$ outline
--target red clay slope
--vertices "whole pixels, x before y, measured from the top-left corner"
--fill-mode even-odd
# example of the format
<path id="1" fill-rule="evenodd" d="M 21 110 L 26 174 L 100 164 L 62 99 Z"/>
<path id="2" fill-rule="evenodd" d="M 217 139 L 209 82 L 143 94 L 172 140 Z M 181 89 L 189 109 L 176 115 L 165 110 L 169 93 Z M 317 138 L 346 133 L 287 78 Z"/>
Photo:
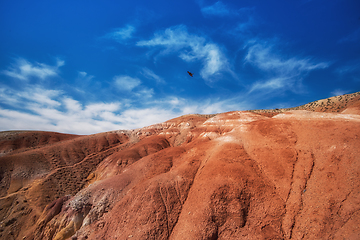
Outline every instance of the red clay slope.
<path id="1" fill-rule="evenodd" d="M 340 113 L 330 113 L 299 110 L 280 113 L 272 117 L 250 112 L 232 112 L 208 116 L 188 115 L 148 127 L 130 131 L 117 131 L 87 136 L 69 136 L 50 143 L 5 153 L 0 159 L 0 229 L 1 239 L 196 239 L 360 239 L 360 130 L 359 99 L 354 97 Z"/>

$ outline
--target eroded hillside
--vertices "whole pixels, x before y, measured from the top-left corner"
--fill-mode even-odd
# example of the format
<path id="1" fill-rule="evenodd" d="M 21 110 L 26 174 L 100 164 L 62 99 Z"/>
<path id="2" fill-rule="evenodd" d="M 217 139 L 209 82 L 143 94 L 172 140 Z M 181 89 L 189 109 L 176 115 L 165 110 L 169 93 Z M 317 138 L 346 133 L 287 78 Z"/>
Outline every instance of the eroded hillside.
<path id="1" fill-rule="evenodd" d="M 209 239 L 360 239 L 360 211 L 360 110 L 358 93 L 337 111 L 331 112 L 319 109 L 279 111 L 275 114 L 268 114 L 252 112 L 231 112 L 214 115 L 187 115 L 141 129 L 109 132 L 87 136 L 66 135 L 34 132 L 9 133 L 0 135 L 0 148 L 2 152 L 0 159 L 0 239 Z"/>

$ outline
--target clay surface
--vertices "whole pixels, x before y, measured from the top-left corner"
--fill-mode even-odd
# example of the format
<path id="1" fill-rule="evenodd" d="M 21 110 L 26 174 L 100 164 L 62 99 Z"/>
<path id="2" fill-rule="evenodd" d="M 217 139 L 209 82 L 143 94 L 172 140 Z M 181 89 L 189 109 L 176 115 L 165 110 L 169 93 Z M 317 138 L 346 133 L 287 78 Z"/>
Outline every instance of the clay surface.
<path id="1" fill-rule="evenodd" d="M 237 111 L 211 115 L 186 115 L 166 122 L 135 130 L 121 130 L 85 136 L 45 132 L 0 132 L 0 239 L 170 239 L 174 240 L 221 239 L 360 239 L 360 94 L 356 93 L 322 100 L 292 109 Z"/>

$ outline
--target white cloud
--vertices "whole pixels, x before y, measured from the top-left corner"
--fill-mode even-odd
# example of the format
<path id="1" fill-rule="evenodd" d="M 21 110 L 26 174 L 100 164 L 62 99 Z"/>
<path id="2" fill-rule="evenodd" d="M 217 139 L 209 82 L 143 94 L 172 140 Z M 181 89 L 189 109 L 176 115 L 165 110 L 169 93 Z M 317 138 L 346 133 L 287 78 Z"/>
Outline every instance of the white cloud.
<path id="1" fill-rule="evenodd" d="M 181 59 L 188 62 L 197 61 L 202 61 L 203 67 L 200 72 L 201 77 L 209 82 L 215 80 L 216 75 L 223 71 L 230 71 L 228 60 L 222 50 L 217 44 L 209 42 L 203 37 L 188 33 L 186 26 L 182 25 L 173 27 L 169 28 L 162 32 L 155 33 L 154 37 L 149 40 L 145 40 L 137 42 L 137 46 L 152 47 L 158 47 L 164 50 L 160 51 L 160 55 L 165 55 L 177 53 Z"/>
<path id="2" fill-rule="evenodd" d="M 37 86 L 33 88 L 27 88 L 24 92 L 19 95 L 20 97 L 32 102 L 43 105 L 48 106 L 60 106 L 60 103 L 52 99 L 60 95 L 61 95 L 62 92 L 58 90 L 50 90 L 44 89 L 41 87 Z"/>
<path id="3" fill-rule="evenodd" d="M 335 89 L 335 90 L 331 92 L 331 96 L 338 96 L 343 95 L 349 93 L 349 91 L 347 90 L 339 89 Z"/>
<path id="4" fill-rule="evenodd" d="M 65 61 L 60 59 L 57 59 L 57 63 L 56 66 L 59 67 L 64 66 L 65 65 Z"/>
<path id="5" fill-rule="evenodd" d="M 264 81 L 257 82 L 253 84 L 249 92 L 251 93 L 252 92 L 256 90 L 272 90 L 281 89 L 285 87 L 291 86 L 293 84 L 293 80 L 288 78 L 275 78 L 271 79 Z"/>
<path id="6" fill-rule="evenodd" d="M 148 108 L 134 108 L 130 106 L 122 111 L 121 106 L 123 104 L 117 102 L 107 103 L 96 103 L 84 105 L 68 96 L 47 95 L 53 90 L 43 89 L 44 95 L 37 99 L 33 98 L 18 98 L 18 95 L 25 96 L 30 95 L 25 92 L 20 92 L 16 95 L 8 96 L 8 97 L 17 98 L 18 106 L 11 109 L 0 108 L 0 131 L 9 130 L 42 130 L 63 132 L 81 134 L 88 134 L 113 130 L 122 129 L 128 129 L 142 127 L 167 120 L 175 116 L 174 112 L 168 110 L 164 108 L 155 106 Z M 48 96 L 52 98 L 50 102 L 55 102 L 59 104 L 49 104 Z M 38 99 L 47 99 L 42 105 Z"/>
<path id="7" fill-rule="evenodd" d="M 38 87 L 36 91 L 36 97 L 29 97 L 32 93 L 27 89 L 23 91 L 19 91 L 14 94 L 7 94 L 7 97 L 14 100 L 8 100 L 16 103 L 11 106 L 11 109 L 0 108 L 0 130 L 42 130 L 64 132 L 82 134 L 87 134 L 112 130 L 117 129 L 122 126 L 122 122 L 116 122 L 114 118 L 107 119 L 106 117 L 112 114 L 116 116 L 121 108 L 121 104 L 116 102 L 110 103 L 95 103 L 85 105 L 67 96 L 56 94 L 55 90 L 41 89 Z"/>
<path id="8" fill-rule="evenodd" d="M 165 83 L 164 79 L 159 76 L 156 74 L 151 70 L 147 68 L 143 68 L 141 73 L 147 78 L 153 80 L 154 80 L 159 84 L 163 84 Z"/>
<path id="9" fill-rule="evenodd" d="M 95 77 L 93 75 L 89 75 L 88 73 L 83 71 L 79 71 L 78 74 L 78 79 L 84 80 L 85 81 L 89 81 Z"/>
<path id="10" fill-rule="evenodd" d="M 104 38 L 111 39 L 116 40 L 114 41 L 122 42 L 125 40 L 129 39 L 133 37 L 133 34 L 136 30 L 134 26 L 130 25 L 126 25 L 126 27 L 122 28 L 118 28 L 113 30 L 112 32 L 108 33 L 104 36 Z"/>
<path id="11" fill-rule="evenodd" d="M 120 75 L 113 78 L 115 85 L 123 91 L 131 92 L 130 97 L 122 99 L 121 102 L 100 102 L 86 103 L 78 101 L 61 90 L 46 89 L 42 86 L 27 82 L 19 88 L 13 88 L 8 84 L 4 83 L 0 85 L 0 99 L 1 103 L 0 112 L 0 131 L 11 130 L 41 130 L 81 134 L 89 134 L 113 130 L 138 128 L 165 121 L 184 114 L 195 113 L 209 113 L 227 111 L 236 108 L 240 101 L 232 99 L 224 100 L 212 99 L 192 101 L 173 96 L 160 99 L 153 99 L 154 89 L 148 88 L 142 84 L 140 79 L 124 75 Z M 217 50 L 216 45 L 211 43 L 206 43 L 205 39 L 195 36 L 190 36 L 187 32 L 183 40 L 187 43 L 180 46 L 191 46 L 191 51 L 182 57 L 191 56 L 202 59 L 205 63 L 202 73 L 216 74 L 221 57 Z M 55 67 L 44 64 L 32 64 L 24 60 L 16 65 L 25 67 L 12 68 L 13 72 L 17 73 L 27 79 L 31 75 L 39 78 L 51 76 L 45 69 L 53 69 L 57 75 L 57 68 L 65 64 L 59 60 Z M 164 80 L 148 68 L 144 68 L 142 72 L 144 76 L 157 82 Z M 79 71 L 77 80 L 92 80 L 92 76 L 83 71 Z M 186 42 L 197 38 L 197 43 Z M 24 69 L 17 72 L 13 69 Z"/>
<path id="12" fill-rule="evenodd" d="M 244 16 L 248 16 L 250 12 L 251 12 L 255 9 L 253 8 L 245 7 L 238 9 L 235 8 L 230 6 L 225 5 L 222 1 L 218 1 L 212 5 L 206 6 L 201 7 L 201 11 L 204 17 L 209 17 L 213 16 L 218 17 L 230 17 L 243 18 Z"/>
<path id="13" fill-rule="evenodd" d="M 235 109 L 240 110 L 251 109 L 252 103 L 248 102 L 248 100 L 245 95 L 238 95 L 235 97 L 231 97 L 224 99 L 214 98 L 210 98 L 198 100 L 192 100 L 176 97 L 174 96 L 159 100 L 153 102 L 152 105 L 160 107 L 164 109 L 168 109 L 172 112 L 177 113 L 177 116 L 188 114 L 204 114 L 219 113 L 223 112 L 232 111 Z"/>
<path id="14" fill-rule="evenodd" d="M 123 75 L 119 75 L 121 76 L 115 76 L 113 79 L 118 89 L 122 91 L 129 91 L 133 90 L 133 89 L 141 84 L 141 82 L 138 78 L 134 78 L 129 76 Z"/>
<path id="15" fill-rule="evenodd" d="M 141 108 L 135 109 L 137 108 L 125 110 L 121 115 L 121 120 L 124 124 L 125 125 L 131 128 L 137 128 L 140 126 L 146 126 L 157 123 L 160 123 L 175 117 L 177 116 L 174 112 L 167 110 L 169 109 L 164 109 L 157 107 L 152 107 L 148 108 Z"/>
<path id="16" fill-rule="evenodd" d="M 14 91 L 6 87 L 2 87 L 1 85 L 0 90 L 0 101 L 3 105 L 4 104 L 12 106 L 17 106 L 15 105 L 19 104 L 19 98 Z"/>
<path id="17" fill-rule="evenodd" d="M 196 60 L 202 60 L 203 64 L 203 68 L 201 69 L 200 74 L 205 80 L 211 80 L 212 77 L 218 73 L 225 70 L 229 71 L 228 62 L 226 58 L 220 49 L 216 44 L 209 43 L 202 45 L 197 44 L 192 46 L 192 52 L 182 52 L 179 57 L 184 60 L 190 62 Z"/>
<path id="18" fill-rule="evenodd" d="M 31 129 L 35 130 L 34 126 L 35 126 L 39 129 L 43 129 L 42 127 L 46 125 L 47 123 L 47 119 L 42 118 L 41 116 L 28 113 L 20 112 L 20 111 L 4 109 L 0 108 L 0 120 L 1 126 L 0 130 L 22 130 Z"/>
<path id="19" fill-rule="evenodd" d="M 79 101 L 62 90 L 48 89 L 31 81 L 26 82 L 16 88 L 6 83 L 0 84 L 0 131 L 13 130 L 41 130 L 81 134 L 89 134 L 113 130 L 138 128 L 165 121 L 184 114 L 195 113 L 208 113 L 226 111 L 235 106 L 239 101 L 228 100 L 222 101 L 214 99 L 209 100 L 188 100 L 177 97 L 153 98 L 155 93 L 154 89 L 144 86 L 139 78 L 122 75 L 113 77 L 113 84 L 122 91 L 121 102 L 101 102 L 85 103 Z M 163 43 L 162 49 L 172 51 L 174 46 L 181 50 L 179 54 L 186 61 L 203 61 L 202 75 L 215 75 L 225 68 L 222 64 L 223 56 L 217 45 L 207 42 L 204 38 L 194 35 L 188 34 L 186 28 L 177 30 L 169 29 L 169 36 L 164 35 L 163 40 L 153 38 L 154 42 L 159 41 L 153 46 L 158 46 Z M 25 80 L 31 77 L 42 79 L 58 75 L 59 69 L 65 63 L 59 59 L 54 67 L 40 63 L 32 63 L 20 58 L 6 73 L 20 79 Z M 145 77 L 158 83 L 165 83 L 163 79 L 151 70 L 144 67 L 140 73 Z M 79 71 L 76 80 L 80 83 L 92 81 L 93 76 L 84 71 Z M 174 38 L 168 37 L 173 34 Z"/>
<path id="20" fill-rule="evenodd" d="M 249 109 L 250 104 L 240 97 L 235 97 L 237 98 L 230 98 L 221 100 L 219 99 L 206 99 L 202 101 L 193 102 L 195 101 L 187 102 L 183 103 L 180 108 L 182 113 L 181 115 L 188 114 L 208 114 L 219 113 L 236 110 L 242 110 Z"/>
<path id="21" fill-rule="evenodd" d="M 248 104 L 243 100 L 238 98 L 222 100 L 216 99 L 196 100 L 189 100 L 177 97 L 168 97 L 161 99 L 153 99 L 151 96 L 152 90 L 146 89 L 140 90 L 134 94 L 150 95 L 148 96 L 139 96 L 139 99 L 148 99 L 139 103 L 131 101 L 126 104 L 118 102 L 110 102 L 108 103 L 98 102 L 86 104 L 78 101 L 67 95 L 62 92 L 43 88 L 36 86 L 32 92 L 32 88 L 27 88 L 23 91 L 19 90 L 6 91 L 0 87 L 0 93 L 6 93 L 6 97 L 8 101 L 14 103 L 9 107 L 5 108 L 5 106 L 0 107 L 0 131 L 13 130 L 41 130 L 81 134 L 90 134 L 121 129 L 133 129 L 148 126 L 152 124 L 164 122 L 172 118 L 191 113 L 213 113 L 229 111 L 235 109 L 249 109 Z M 34 92 L 37 97 L 30 97 Z"/>
<path id="22" fill-rule="evenodd" d="M 200 74 L 206 79 L 215 74 L 221 70 L 226 68 L 227 62 L 227 61 L 220 50 L 219 49 L 217 45 L 213 44 L 208 44 L 200 51 L 203 52 L 198 54 L 204 54 L 205 61 L 205 65 L 203 69 L 201 70 Z"/>
<path id="23" fill-rule="evenodd" d="M 63 104 L 64 104 L 66 109 L 70 112 L 75 113 L 79 112 L 83 109 L 82 108 L 81 104 L 77 101 L 68 97 L 65 97 L 63 100 Z"/>
<path id="24" fill-rule="evenodd" d="M 1 91 L 0 99 L 2 103 L 7 104 L 14 107 L 21 107 L 25 105 L 22 103 L 26 103 L 39 104 L 45 106 L 59 106 L 60 104 L 59 102 L 53 99 L 61 95 L 62 95 L 62 91 L 56 90 L 48 90 L 36 85 L 32 86 L 27 86 L 24 91 L 18 91 L 8 88 L 0 88 L 0 93 Z"/>
<path id="25" fill-rule="evenodd" d="M 247 54 L 245 58 L 245 62 L 263 71 L 269 78 L 262 81 L 258 81 L 252 85 L 250 92 L 257 90 L 266 90 L 289 89 L 293 91 L 297 91 L 293 87 L 297 84 L 298 86 L 302 78 L 306 76 L 310 71 L 327 68 L 330 64 L 325 62 L 316 62 L 310 58 L 292 57 L 283 56 L 274 44 L 256 42 L 249 46 Z"/>
<path id="26" fill-rule="evenodd" d="M 165 48 L 167 53 L 173 52 L 188 47 L 199 47 L 205 44 L 205 40 L 203 37 L 199 37 L 195 35 L 190 35 L 187 31 L 187 27 L 183 25 L 180 25 L 168 28 L 164 31 L 155 33 L 153 38 L 149 40 L 144 40 L 137 42 L 137 46 L 155 47 L 159 46 Z"/>
<path id="27" fill-rule="evenodd" d="M 81 77 L 86 77 L 87 73 L 85 72 L 78 71 L 80 72 L 78 72 L 80 78 Z"/>
<path id="28" fill-rule="evenodd" d="M 249 49 L 245 59 L 246 62 L 250 63 L 263 70 L 270 71 L 275 71 L 289 74 L 296 75 L 301 72 L 310 70 L 327 68 L 329 65 L 329 63 L 322 62 L 318 63 L 312 62 L 310 58 L 300 58 L 296 57 L 288 58 L 284 57 L 279 54 L 275 53 L 274 46 L 265 44 L 261 44 L 257 43 L 249 47 Z"/>
<path id="29" fill-rule="evenodd" d="M 3 70 L 2 73 L 8 76 L 22 80 L 27 80 L 31 77 L 36 77 L 42 79 L 42 80 L 48 77 L 58 76 L 58 68 L 62 66 L 66 63 L 62 60 L 57 60 L 57 64 L 55 66 L 51 66 L 41 63 L 34 63 L 36 64 L 31 63 L 24 59 L 19 58 L 15 63 L 14 65 L 7 70 Z"/>
<path id="30" fill-rule="evenodd" d="M 135 101 L 140 99 L 142 101 L 147 100 L 153 96 L 154 95 L 154 91 L 152 88 L 148 88 L 142 85 L 140 79 L 124 75 L 119 75 L 121 76 L 117 76 L 113 77 L 115 85 L 120 91 L 125 92 L 131 92 L 131 96 L 128 100 Z M 152 77 L 157 77 L 154 73 L 155 76 Z"/>
<path id="31" fill-rule="evenodd" d="M 105 112 L 116 112 L 121 109 L 121 104 L 119 103 L 94 103 L 86 106 L 83 111 L 84 116 L 91 118 L 97 117 L 99 116 Z"/>
<path id="32" fill-rule="evenodd" d="M 154 94 L 154 90 L 151 88 L 142 87 L 142 89 L 140 89 L 133 94 L 138 97 L 140 99 L 146 100 L 147 99 L 152 98 L 152 97 Z"/>
<path id="33" fill-rule="evenodd" d="M 222 16 L 226 16 L 230 15 L 230 9 L 220 1 L 219 1 L 214 4 L 213 5 L 201 8 L 201 11 L 204 16 L 209 15 Z"/>

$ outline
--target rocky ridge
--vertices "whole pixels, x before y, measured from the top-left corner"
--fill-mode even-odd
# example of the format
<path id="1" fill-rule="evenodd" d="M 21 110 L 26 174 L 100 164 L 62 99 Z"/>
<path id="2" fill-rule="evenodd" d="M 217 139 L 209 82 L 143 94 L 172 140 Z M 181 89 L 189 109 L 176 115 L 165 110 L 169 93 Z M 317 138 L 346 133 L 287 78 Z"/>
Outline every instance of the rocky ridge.
<path id="1" fill-rule="evenodd" d="M 264 109 L 258 110 L 252 110 L 249 112 L 262 113 L 266 113 L 274 115 L 274 114 L 281 113 L 294 110 L 303 110 L 319 112 L 341 112 L 345 110 L 349 113 L 354 110 L 357 110 L 359 106 L 360 92 L 356 92 L 356 93 L 341 95 L 319 100 L 312 102 L 296 107 L 292 108 L 272 109 L 268 110 Z M 359 112 L 356 113 L 359 114 Z"/>

